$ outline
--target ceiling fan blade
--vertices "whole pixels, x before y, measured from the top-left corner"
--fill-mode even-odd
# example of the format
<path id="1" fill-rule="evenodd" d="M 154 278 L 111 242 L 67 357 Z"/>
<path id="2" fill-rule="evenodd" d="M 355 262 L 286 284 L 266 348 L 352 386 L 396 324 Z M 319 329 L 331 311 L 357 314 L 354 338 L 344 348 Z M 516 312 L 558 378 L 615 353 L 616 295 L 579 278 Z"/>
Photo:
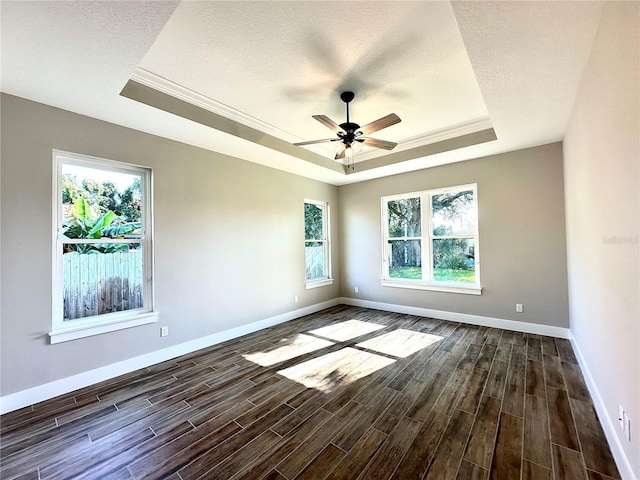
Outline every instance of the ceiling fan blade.
<path id="1" fill-rule="evenodd" d="M 341 139 L 339 138 L 330 138 L 326 139 L 323 139 L 308 141 L 293 143 L 293 145 L 297 146 L 301 146 L 313 144 L 324 143 L 338 141 Z"/>
<path id="2" fill-rule="evenodd" d="M 367 135 L 376 131 L 383 129 L 400 122 L 402 120 L 394 113 L 388 115 L 363 126 L 359 130 L 363 132 L 363 135 Z"/>
<path id="3" fill-rule="evenodd" d="M 341 133 L 345 131 L 336 123 L 328 117 L 324 115 L 313 115 L 312 117 L 330 129 L 336 133 Z"/>
<path id="4" fill-rule="evenodd" d="M 393 142 L 382 140 L 371 138 L 356 139 L 364 145 L 381 149 L 392 150 L 398 144 Z"/>

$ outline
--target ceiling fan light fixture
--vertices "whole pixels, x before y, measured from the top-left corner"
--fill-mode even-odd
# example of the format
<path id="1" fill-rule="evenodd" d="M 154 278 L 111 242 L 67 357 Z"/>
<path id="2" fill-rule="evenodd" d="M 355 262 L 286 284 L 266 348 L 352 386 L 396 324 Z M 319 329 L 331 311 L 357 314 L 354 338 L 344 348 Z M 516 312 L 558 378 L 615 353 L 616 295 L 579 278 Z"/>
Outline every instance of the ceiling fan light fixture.
<path id="1" fill-rule="evenodd" d="M 354 170 L 353 153 L 353 149 L 351 144 L 346 144 L 344 158 L 345 156 L 345 164 L 348 169 Z"/>
<path id="2" fill-rule="evenodd" d="M 345 157 L 348 159 L 352 160 L 353 158 L 353 149 L 350 143 L 345 146 Z"/>

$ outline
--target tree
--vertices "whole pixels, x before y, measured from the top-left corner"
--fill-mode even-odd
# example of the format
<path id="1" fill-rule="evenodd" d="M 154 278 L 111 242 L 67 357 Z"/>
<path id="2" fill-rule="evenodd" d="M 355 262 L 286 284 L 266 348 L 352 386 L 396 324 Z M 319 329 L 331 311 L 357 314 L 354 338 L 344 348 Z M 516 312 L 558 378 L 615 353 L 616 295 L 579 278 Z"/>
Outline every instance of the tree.
<path id="1" fill-rule="evenodd" d="M 133 184 L 126 188 L 124 192 L 120 196 L 120 215 L 124 216 L 127 222 L 137 222 L 141 220 L 142 214 L 141 210 L 142 200 L 142 187 L 140 179 L 136 178 L 133 183 Z"/>
<path id="2" fill-rule="evenodd" d="M 62 204 L 72 204 L 76 199 L 82 195 L 80 188 L 77 183 L 76 175 L 66 174 L 62 174 L 62 182 L 61 186 L 62 190 Z"/>
<path id="3" fill-rule="evenodd" d="M 389 219 L 389 234 L 391 237 L 414 236 L 420 236 L 421 228 L 421 211 L 420 213 L 421 202 L 419 197 L 388 201 Z"/>
<path id="4" fill-rule="evenodd" d="M 321 207 L 312 203 L 305 203 L 304 208 L 305 240 L 314 239 L 316 240 L 323 239 L 323 212 Z"/>
<path id="5" fill-rule="evenodd" d="M 469 190 L 452 193 L 437 194 L 432 196 L 433 233 L 438 236 L 457 235 L 468 233 L 468 229 L 472 227 L 468 214 L 473 207 L 473 191 Z M 475 264 L 473 243 L 470 243 L 470 238 L 445 238 L 434 241 L 433 252 L 433 259 L 434 269 L 473 270 Z"/>
<path id="6" fill-rule="evenodd" d="M 118 216 L 122 215 L 121 206 L 120 195 L 114 183 L 110 181 L 106 181 L 98 186 L 98 192 L 97 201 L 100 207 L 101 211 L 112 211 Z"/>
<path id="7" fill-rule="evenodd" d="M 470 190 L 453 193 L 445 193 L 432 196 L 432 213 L 433 217 L 438 216 L 448 221 L 458 218 L 473 204 L 473 191 Z M 434 235 L 447 235 L 451 233 L 451 228 L 443 225 L 439 225 L 433 230 Z"/>
<path id="8" fill-rule="evenodd" d="M 392 238 L 405 237 L 417 237 L 421 236 L 421 201 L 420 197 L 388 201 L 388 207 L 389 214 L 388 219 L 389 236 Z M 421 266 L 421 246 L 419 240 L 391 240 L 391 266 Z"/>

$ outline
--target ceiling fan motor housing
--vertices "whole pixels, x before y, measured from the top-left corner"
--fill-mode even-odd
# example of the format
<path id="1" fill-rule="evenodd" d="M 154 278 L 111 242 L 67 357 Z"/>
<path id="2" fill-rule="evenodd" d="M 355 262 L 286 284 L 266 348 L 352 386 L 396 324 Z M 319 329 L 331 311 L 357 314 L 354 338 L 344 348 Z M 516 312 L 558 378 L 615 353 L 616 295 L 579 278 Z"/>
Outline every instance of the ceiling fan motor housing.
<path id="1" fill-rule="evenodd" d="M 342 135 L 338 134 L 342 139 L 346 143 L 350 143 L 354 141 L 356 136 L 356 132 L 360 127 L 358 124 L 350 122 L 346 122 L 338 125 L 347 133 Z"/>

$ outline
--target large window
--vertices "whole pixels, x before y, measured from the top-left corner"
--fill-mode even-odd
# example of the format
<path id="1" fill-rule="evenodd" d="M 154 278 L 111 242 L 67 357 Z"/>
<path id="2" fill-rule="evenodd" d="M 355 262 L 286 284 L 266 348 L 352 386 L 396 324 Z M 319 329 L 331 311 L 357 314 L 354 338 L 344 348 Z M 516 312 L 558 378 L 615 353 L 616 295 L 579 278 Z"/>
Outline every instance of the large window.
<path id="1" fill-rule="evenodd" d="M 151 171 L 146 168 L 54 150 L 55 177 L 54 190 L 55 217 L 54 234 L 54 314 L 51 338 L 53 343 L 142 324 L 153 321 L 151 195 Z"/>
<path id="2" fill-rule="evenodd" d="M 390 196 L 382 198 L 383 247 L 383 285 L 476 294 L 480 294 L 477 198 L 476 184 Z"/>
<path id="3" fill-rule="evenodd" d="M 325 202 L 306 200 L 304 204 L 305 255 L 306 284 L 308 288 L 325 285 L 333 283 L 331 276 L 330 266 L 329 229 L 329 205 Z"/>

